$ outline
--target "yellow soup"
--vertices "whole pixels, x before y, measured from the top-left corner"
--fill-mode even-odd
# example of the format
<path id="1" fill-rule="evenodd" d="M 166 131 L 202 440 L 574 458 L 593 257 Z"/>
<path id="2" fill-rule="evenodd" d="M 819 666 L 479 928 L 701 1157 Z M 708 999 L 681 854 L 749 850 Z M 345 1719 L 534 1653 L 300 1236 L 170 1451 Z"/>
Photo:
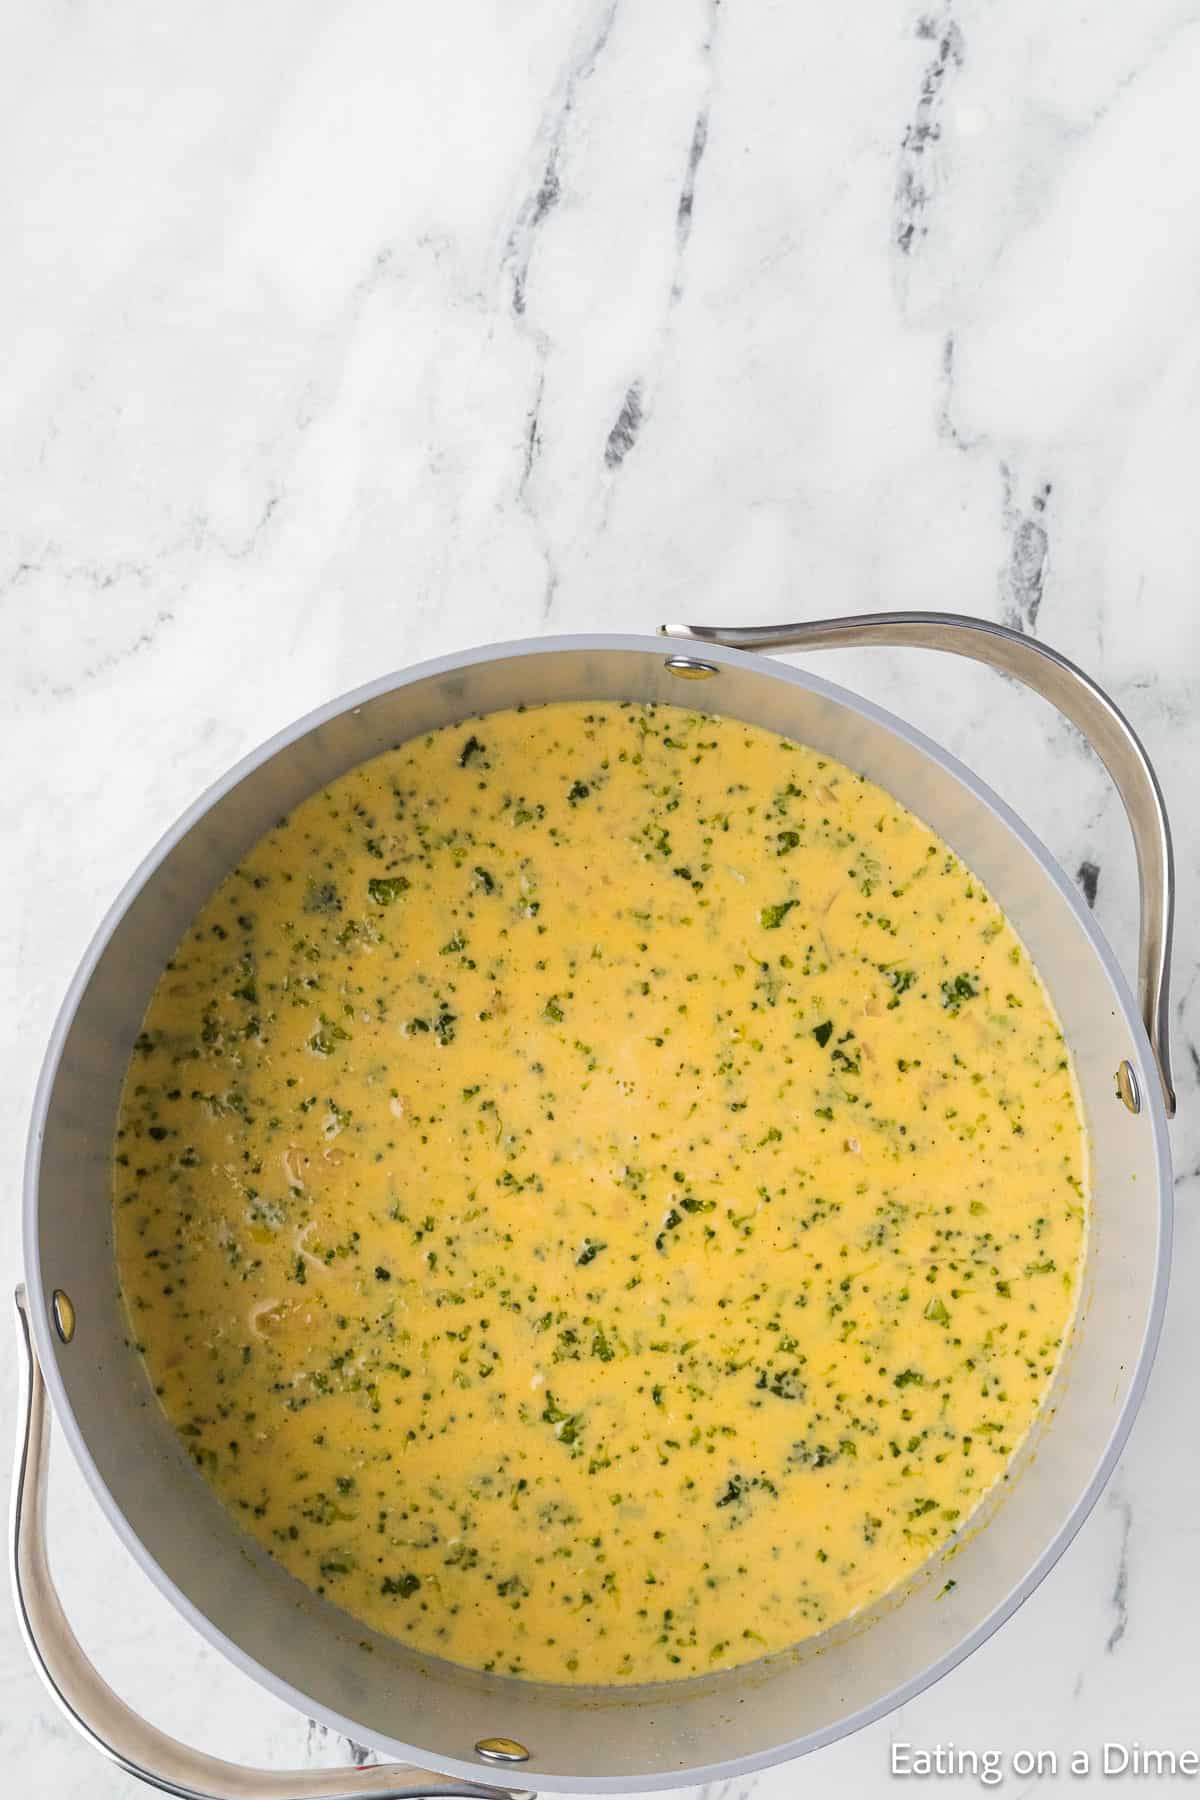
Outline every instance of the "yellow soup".
<path id="1" fill-rule="evenodd" d="M 882 1594 L 957 1533 L 1007 1464 L 1043 1400 L 1073 1314 L 1085 1221 L 1085 1152 L 1070 1058 L 1037 972 L 1001 911 L 948 847 L 884 792 L 826 757 L 746 724 L 664 706 L 571 703 L 497 713 L 398 747 L 315 794 L 263 839 L 209 901 L 158 984 L 127 1077 L 115 1150 L 116 1245 L 132 1327 L 160 1400 L 204 1475 L 246 1530 L 303 1581 L 355 1616 L 413 1646 L 477 1668 L 557 1681 L 654 1681 L 739 1664 L 822 1631 Z"/>

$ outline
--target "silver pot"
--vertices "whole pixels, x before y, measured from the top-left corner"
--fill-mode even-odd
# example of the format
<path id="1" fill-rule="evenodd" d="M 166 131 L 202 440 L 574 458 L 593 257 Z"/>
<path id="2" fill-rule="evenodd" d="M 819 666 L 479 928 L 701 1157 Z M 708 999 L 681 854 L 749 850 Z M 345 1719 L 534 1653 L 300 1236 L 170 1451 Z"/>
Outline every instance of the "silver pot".
<path id="1" fill-rule="evenodd" d="M 1172 1213 L 1166 1122 L 1173 1109 L 1166 1035 L 1172 848 L 1158 784 L 1132 729 L 1099 689 L 1057 653 L 995 625 L 951 615 L 911 613 L 738 631 L 673 628 L 704 648 L 620 635 L 550 638 L 467 651 L 379 681 L 317 711 L 254 752 L 186 813 L 143 864 L 109 912 L 70 989 L 50 1043 L 33 1111 L 24 1212 L 26 1290 L 17 1297 L 29 1377 L 13 1519 L 15 1594 L 28 1645 L 58 1701 L 98 1747 L 163 1791 L 202 1800 L 493 1792 L 505 1763 L 542 1791 L 639 1791 L 730 1777 L 807 1752 L 861 1726 L 918 1693 L 979 1645 L 1029 1594 L 1073 1538 L 1115 1464 L 1146 1383 L 1165 1305 Z M 159 972 L 205 898 L 263 832 L 306 795 L 403 738 L 492 709 L 570 698 L 686 701 L 772 729 L 824 750 L 885 787 L 954 846 L 1009 915 L 1044 976 L 1075 1056 L 1091 1142 L 1094 1209 L 1079 1322 L 1049 1405 L 982 1530 L 977 1519 L 893 1601 L 790 1652 L 732 1672 L 643 1688 L 569 1688 L 474 1674 L 419 1654 L 358 1624 L 302 1586 L 245 1536 L 190 1464 L 126 1338 L 110 1228 L 110 1155 L 122 1073 Z M 840 689 L 745 650 L 899 643 L 958 652 L 1016 675 L 1058 705 L 1088 735 L 1119 787 L 1133 828 L 1142 886 L 1138 1005 L 1073 886 L 1017 817 L 965 768 L 908 725 Z M 135 1558 L 202 1634 L 266 1688 L 355 1740 L 371 1743 L 398 1765 L 276 1774 L 240 1769 L 180 1745 L 129 1712 L 84 1659 L 50 1583 L 42 1533 L 48 1388 L 59 1423 L 104 1511 Z"/>

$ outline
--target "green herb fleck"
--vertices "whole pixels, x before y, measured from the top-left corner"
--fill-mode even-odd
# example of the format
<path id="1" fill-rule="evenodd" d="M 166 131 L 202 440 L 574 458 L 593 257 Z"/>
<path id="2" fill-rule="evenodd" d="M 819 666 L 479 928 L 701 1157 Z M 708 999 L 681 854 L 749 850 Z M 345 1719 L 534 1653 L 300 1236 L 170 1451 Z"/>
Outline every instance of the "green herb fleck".
<path id="1" fill-rule="evenodd" d="M 941 982 L 942 1006 L 955 1015 L 959 1012 L 964 1001 L 977 996 L 980 991 L 978 978 L 962 972 L 951 980 Z"/>
<path id="2" fill-rule="evenodd" d="M 397 1577 L 385 1576 L 381 1583 L 381 1593 L 390 1596 L 397 1596 L 407 1599 L 420 1589 L 421 1582 L 418 1576 L 410 1572 Z"/>
<path id="3" fill-rule="evenodd" d="M 765 929 L 779 929 L 787 915 L 799 902 L 795 899 L 790 899 L 786 901 L 765 906 L 760 910 L 760 924 Z"/>
<path id="4" fill-rule="evenodd" d="M 409 879 L 401 874 L 390 877 L 369 878 L 368 891 L 370 899 L 380 905 L 389 905 L 401 894 L 410 888 Z"/>
<path id="5" fill-rule="evenodd" d="M 547 1390 L 545 1407 L 541 1416 L 543 1421 L 551 1424 L 554 1428 L 556 1438 L 561 1442 L 570 1445 L 577 1441 L 581 1424 L 581 1415 L 570 1413 L 556 1405 L 552 1394 Z"/>

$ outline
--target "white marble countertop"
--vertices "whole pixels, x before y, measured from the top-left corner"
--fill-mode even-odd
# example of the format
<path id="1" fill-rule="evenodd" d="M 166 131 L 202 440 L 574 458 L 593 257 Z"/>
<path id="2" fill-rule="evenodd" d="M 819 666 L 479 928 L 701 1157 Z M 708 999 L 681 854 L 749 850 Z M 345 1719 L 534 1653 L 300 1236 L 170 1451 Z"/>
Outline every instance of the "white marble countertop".
<path id="1" fill-rule="evenodd" d="M 897 606 L 944 606 L 1016 623 L 1068 652 L 1108 685 L 1153 750 L 1173 811 L 1181 854 L 1174 1024 L 1180 1095 L 1177 1265 L 1162 1351 L 1128 1454 L 1081 1535 L 1031 1601 L 983 1650 L 903 1712 L 800 1764 L 730 1785 L 730 1794 L 890 1793 L 889 1743 L 1093 1748 L 1107 1738 L 1200 1748 L 1200 1445 L 1196 1425 L 1200 1010 L 1195 773 L 1200 764 L 1200 512 L 1193 493 L 1200 382 L 1200 216 L 1195 203 L 1200 16 L 1181 0 L 953 0 L 925 14 L 917 0 L 802 8 L 775 0 L 524 0 L 501 9 L 463 0 L 424 10 L 332 0 L 185 7 L 51 0 L 9 20 L 1 113 L 0 705 L 5 859 L 0 932 L 6 994 L 0 1113 L 8 1202 L 0 1215 L 0 1273 L 17 1280 L 20 1152 L 41 1048 L 73 966 L 123 878 L 184 805 L 253 744 L 324 698 L 394 667 L 487 639 L 575 629 L 650 629 L 663 616 L 746 622 Z M 1091 869 L 1098 920 L 1130 968 L 1137 910 L 1125 822 L 1094 758 L 1046 708 L 983 672 L 926 656 L 871 652 L 827 656 L 820 667 L 919 723 L 995 783 L 1074 872 Z M 65 1454 L 58 1457 L 51 1514 L 56 1565 L 82 1638 L 120 1690 L 161 1724 L 228 1757 L 277 1763 L 351 1760 L 351 1750 L 266 1697 L 198 1640 L 121 1551 Z M 84 1746 L 51 1709 L 0 1609 L 0 1760 L 6 1790 L 36 1800 L 142 1792 Z M 7 1356 L 0 1377 L 6 1459 L 15 1379 Z"/>

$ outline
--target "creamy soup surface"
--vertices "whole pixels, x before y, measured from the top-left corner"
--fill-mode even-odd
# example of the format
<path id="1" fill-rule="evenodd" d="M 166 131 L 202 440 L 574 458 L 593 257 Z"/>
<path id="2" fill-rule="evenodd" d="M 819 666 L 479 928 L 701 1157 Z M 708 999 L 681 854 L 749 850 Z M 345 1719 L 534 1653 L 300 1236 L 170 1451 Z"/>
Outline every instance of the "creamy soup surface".
<path id="1" fill-rule="evenodd" d="M 481 1669 L 564 1682 L 660 1681 L 738 1664 L 816 1634 L 883 1594 L 962 1528 L 1037 1414 L 1073 1318 L 1086 1217 L 1086 1152 L 1069 1055 L 1035 968 L 998 907 L 948 847 L 883 791 L 822 755 L 745 724 L 665 706 L 566 703 L 494 714 L 400 746 L 316 793 L 260 842 L 205 906 L 156 988 L 125 1085 L 115 1155 L 115 1230 L 127 1310 L 156 1392 L 199 1468 L 244 1528 L 298 1577 L 354 1616 L 420 1649 Z"/>

